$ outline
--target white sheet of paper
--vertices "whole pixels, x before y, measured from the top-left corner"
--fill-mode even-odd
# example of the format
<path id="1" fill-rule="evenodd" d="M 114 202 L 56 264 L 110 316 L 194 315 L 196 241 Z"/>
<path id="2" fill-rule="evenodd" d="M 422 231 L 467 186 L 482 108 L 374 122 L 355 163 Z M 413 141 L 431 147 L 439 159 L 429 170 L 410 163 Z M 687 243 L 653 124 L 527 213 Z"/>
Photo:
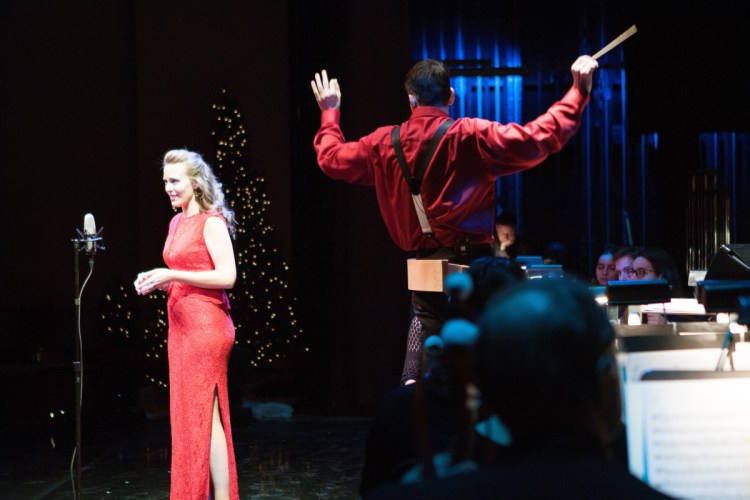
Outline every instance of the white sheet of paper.
<path id="1" fill-rule="evenodd" d="M 633 382 L 626 384 L 629 459 L 631 472 L 655 488 L 671 496 L 690 499 L 750 499 L 750 377 L 701 379 Z"/>

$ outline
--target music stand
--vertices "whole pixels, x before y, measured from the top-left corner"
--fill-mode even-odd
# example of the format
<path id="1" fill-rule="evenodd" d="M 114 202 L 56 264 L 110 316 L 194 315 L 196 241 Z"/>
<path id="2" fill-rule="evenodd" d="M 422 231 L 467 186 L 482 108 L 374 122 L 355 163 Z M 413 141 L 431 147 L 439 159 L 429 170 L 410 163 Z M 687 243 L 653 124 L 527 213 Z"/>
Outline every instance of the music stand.
<path id="1" fill-rule="evenodd" d="M 564 275 L 562 265 L 558 264 L 534 264 L 526 266 L 526 275 L 527 279 L 554 278 L 562 278 Z"/>
<path id="2" fill-rule="evenodd" d="M 521 268 L 525 270 L 530 266 L 535 265 L 543 265 L 544 261 L 542 256 L 528 255 L 519 255 L 513 259 Z"/>
<path id="3" fill-rule="evenodd" d="M 712 259 L 705 276 L 705 280 L 746 280 L 750 279 L 750 267 L 741 256 L 741 254 L 747 255 L 750 251 L 750 244 L 734 244 L 732 245 L 722 245 Z"/>
<path id="4" fill-rule="evenodd" d="M 737 323 L 744 325 L 750 324 L 750 280 L 705 280 L 698 283 L 697 292 L 697 301 L 703 304 L 707 312 L 734 312 L 738 313 Z M 731 368 L 734 372 L 734 365 L 732 355 L 734 348 L 734 334 L 728 327 L 722 347 L 719 360 L 716 367 L 716 371 L 721 371 L 728 356 Z"/>
<path id="5" fill-rule="evenodd" d="M 703 304 L 706 312 L 741 312 L 739 298 L 743 296 L 750 296 L 750 280 L 705 280 L 698 282 L 696 292 L 696 297 L 699 303 Z"/>
<path id="6" fill-rule="evenodd" d="M 655 303 L 671 302 L 671 288 L 668 282 L 663 279 L 657 279 L 655 280 L 608 281 L 607 290 L 608 305 L 635 305 Z"/>

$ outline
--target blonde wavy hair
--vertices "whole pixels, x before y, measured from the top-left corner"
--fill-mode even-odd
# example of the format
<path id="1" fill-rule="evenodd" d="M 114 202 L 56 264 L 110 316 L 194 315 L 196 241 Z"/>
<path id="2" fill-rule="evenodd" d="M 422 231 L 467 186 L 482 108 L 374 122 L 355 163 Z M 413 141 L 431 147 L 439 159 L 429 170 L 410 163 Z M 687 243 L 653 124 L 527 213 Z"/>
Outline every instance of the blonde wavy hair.
<path id="1" fill-rule="evenodd" d="M 215 175 L 210 167 L 198 153 L 183 149 L 175 149 L 167 152 L 164 157 L 163 166 L 183 162 L 186 166 L 186 174 L 196 184 L 195 191 L 195 198 L 202 211 L 216 210 L 225 220 L 231 235 L 235 236 L 236 222 L 234 212 L 227 206 L 222 188 L 222 184 Z"/>

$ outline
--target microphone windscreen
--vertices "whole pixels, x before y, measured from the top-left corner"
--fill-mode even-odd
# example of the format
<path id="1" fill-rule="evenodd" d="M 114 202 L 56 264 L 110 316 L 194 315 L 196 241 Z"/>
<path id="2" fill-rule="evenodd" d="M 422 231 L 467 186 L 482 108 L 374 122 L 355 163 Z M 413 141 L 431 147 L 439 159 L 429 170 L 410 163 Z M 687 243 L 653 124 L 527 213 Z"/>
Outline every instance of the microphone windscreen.
<path id="1" fill-rule="evenodd" d="M 83 223 L 84 231 L 84 235 L 93 236 L 97 234 L 95 221 L 94 217 L 91 213 L 87 213 L 84 217 L 84 225 Z M 91 252 L 95 247 L 95 243 L 92 241 L 86 241 L 86 251 Z"/>

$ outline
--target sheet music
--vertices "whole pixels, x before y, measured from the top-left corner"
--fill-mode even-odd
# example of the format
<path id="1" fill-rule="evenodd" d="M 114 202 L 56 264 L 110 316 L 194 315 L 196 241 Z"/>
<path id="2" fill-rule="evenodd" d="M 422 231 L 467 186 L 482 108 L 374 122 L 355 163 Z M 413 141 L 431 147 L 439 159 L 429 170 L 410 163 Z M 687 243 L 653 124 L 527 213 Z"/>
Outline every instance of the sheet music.
<path id="1" fill-rule="evenodd" d="M 622 382 L 639 381 L 645 372 L 651 370 L 714 370 L 720 354 L 720 349 L 704 348 L 706 349 L 694 349 L 649 351 L 630 353 L 619 353 L 617 357 L 621 370 Z"/>
<path id="2" fill-rule="evenodd" d="M 662 492 L 679 498 L 696 499 L 750 499 L 750 378 L 738 378 L 700 379 L 634 382 L 627 384 L 626 395 L 629 404 L 628 415 L 628 445 L 631 472 Z"/>
<path id="3" fill-rule="evenodd" d="M 706 315 L 705 307 L 695 299 L 689 298 L 672 298 L 670 302 L 665 303 L 645 304 L 641 306 L 641 313 L 664 313 L 672 315 L 686 314 L 689 315 Z"/>
<path id="4" fill-rule="evenodd" d="M 626 426 L 630 470 L 637 476 L 643 478 L 645 461 L 643 457 L 643 422 L 642 413 L 641 378 L 646 371 L 653 370 L 704 370 L 709 371 L 714 369 L 720 354 L 720 349 L 699 349 L 649 351 L 630 353 L 618 353 L 617 358 L 620 369 L 622 401 L 623 409 L 623 420 Z"/>

